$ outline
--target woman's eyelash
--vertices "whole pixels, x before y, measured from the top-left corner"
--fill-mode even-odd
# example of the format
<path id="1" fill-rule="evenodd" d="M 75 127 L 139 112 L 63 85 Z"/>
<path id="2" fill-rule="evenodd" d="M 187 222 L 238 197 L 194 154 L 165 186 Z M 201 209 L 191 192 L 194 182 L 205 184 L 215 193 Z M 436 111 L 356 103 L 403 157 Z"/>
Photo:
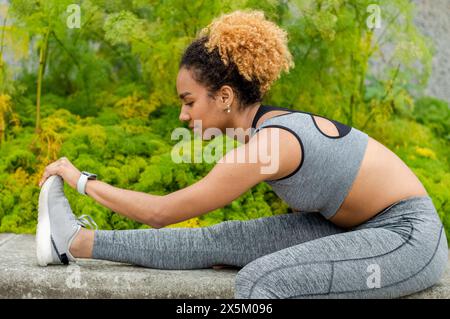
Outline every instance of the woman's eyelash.
<path id="1" fill-rule="evenodd" d="M 191 106 L 193 106 L 191 105 L 195 102 L 189 102 L 191 103 L 186 103 L 186 105 Z"/>

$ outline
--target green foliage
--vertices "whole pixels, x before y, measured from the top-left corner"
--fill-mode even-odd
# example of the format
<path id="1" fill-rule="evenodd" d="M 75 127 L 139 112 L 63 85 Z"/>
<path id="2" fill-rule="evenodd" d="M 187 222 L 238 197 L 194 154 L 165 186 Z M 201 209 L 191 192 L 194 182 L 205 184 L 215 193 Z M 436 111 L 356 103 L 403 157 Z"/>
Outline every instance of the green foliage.
<path id="1" fill-rule="evenodd" d="M 109 115 L 104 114 L 96 118 L 75 119 L 68 111 L 61 109 L 46 119 L 53 122 L 52 130 L 58 133 L 62 138 L 57 157 L 68 156 L 75 166 L 85 170 L 97 172 L 102 181 L 117 187 L 158 195 L 163 195 L 188 186 L 202 178 L 212 168 L 213 164 L 202 164 L 174 163 L 171 159 L 171 146 L 177 141 L 171 141 L 169 136 L 170 144 L 164 137 L 171 129 L 167 127 L 167 123 L 173 123 L 173 129 L 179 124 L 173 120 L 173 108 L 166 108 L 141 121 L 129 121 L 120 110 L 109 109 Z M 36 184 L 30 182 L 33 174 L 35 181 L 42 172 L 36 168 L 37 160 L 35 155 L 26 148 L 30 137 L 24 134 L 23 139 L 19 138 L 7 142 L 1 150 L 0 171 L 8 173 L 0 175 L 1 194 L 0 209 L 2 213 L 0 231 L 35 232 L 37 194 L 40 192 Z M 230 205 L 189 221 L 171 226 L 197 227 L 208 225 L 231 219 L 247 219 L 287 212 L 287 205 L 277 198 L 267 185 L 262 184 L 249 191 Z M 65 185 L 65 193 L 75 213 L 79 215 L 88 213 L 96 220 L 101 229 L 124 229 L 149 227 L 113 213 L 96 203 L 89 197 L 81 196 L 74 190 Z M 28 204 L 20 203 L 23 196 L 35 196 L 33 200 L 27 200 Z M 205 147 L 210 143 L 223 143 L 218 139 L 208 142 L 202 142 Z M 45 124 L 43 133 L 49 136 Z M 22 186 L 26 188 L 27 192 L 21 191 Z M 20 217 L 15 215 L 20 208 Z M 62 123 L 57 125 L 56 118 Z"/>
<path id="2" fill-rule="evenodd" d="M 411 93 L 417 91 L 426 83 L 431 67 L 430 45 L 413 25 L 413 4 L 406 0 L 383 1 L 313 0 L 289 1 L 289 6 L 269 13 L 290 35 L 290 48 L 293 53 L 296 67 L 275 85 L 269 95 L 269 99 L 275 104 L 286 104 L 294 108 L 317 112 L 364 130 L 372 120 L 387 120 L 396 108 L 405 108 L 405 104 L 412 103 Z M 382 17 L 385 28 L 378 33 L 367 27 L 366 22 L 369 15 L 366 11 L 368 4 L 378 4 L 382 9 Z M 382 45 L 390 48 L 389 59 L 383 56 Z M 418 79 L 418 83 L 413 83 L 411 79 Z"/>
<path id="3" fill-rule="evenodd" d="M 163 195 L 191 185 L 207 174 L 215 163 L 174 163 L 171 159 L 171 149 L 179 141 L 170 139 L 173 128 L 180 127 L 178 99 L 175 88 L 179 60 L 184 49 L 201 29 L 222 13 L 245 8 L 262 9 L 268 17 L 289 33 L 289 45 L 296 67 L 275 84 L 264 102 L 322 114 L 363 130 L 395 152 L 418 176 L 431 196 L 449 233 L 450 227 L 450 146 L 450 112 L 447 104 L 432 97 L 421 97 L 431 69 L 431 46 L 428 39 L 419 33 L 413 23 L 414 4 L 407 0 L 296 0 L 290 1 L 256 0 L 210 1 L 86 0 L 81 2 L 82 24 L 81 29 L 68 29 L 66 24 L 68 0 L 13 0 L 0 11 L 8 14 L 1 17 L 0 76 L 0 232 L 35 232 L 39 191 L 37 183 L 45 166 L 59 157 L 66 156 L 80 169 L 97 172 L 101 180 L 117 187 L 148 193 Z M 243 220 L 286 213 L 290 209 L 273 192 L 267 183 L 260 183 L 227 206 L 170 227 L 200 227 L 235 219 Z M 148 227 L 114 213 L 65 185 L 65 192 L 75 213 L 92 215 L 102 229 L 128 229 Z M 199 154 L 198 146 L 221 149 L 235 142 L 219 137 L 209 142 L 191 143 L 183 156 L 193 158 Z M 367 27 L 367 5 L 377 3 L 382 9 L 383 29 L 378 32 Z M 37 82 L 42 82 L 41 108 L 42 130 L 38 136 L 34 132 L 37 120 Z M 47 44 L 46 64 L 40 81 L 38 55 Z M 12 60 L 5 61 L 4 56 L 13 56 Z"/>
<path id="4" fill-rule="evenodd" d="M 437 135 L 442 137 L 450 143 L 450 108 L 447 102 L 430 97 L 422 97 L 415 102 L 413 115 L 415 120 L 419 123 L 423 124 L 433 129 Z"/>

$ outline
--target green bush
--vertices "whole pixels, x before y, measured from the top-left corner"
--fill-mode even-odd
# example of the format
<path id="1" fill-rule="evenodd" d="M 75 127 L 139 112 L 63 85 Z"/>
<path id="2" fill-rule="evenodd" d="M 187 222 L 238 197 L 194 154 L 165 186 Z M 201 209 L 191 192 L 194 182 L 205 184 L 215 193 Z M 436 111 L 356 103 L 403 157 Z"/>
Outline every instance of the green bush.
<path id="1" fill-rule="evenodd" d="M 437 99 L 432 97 L 423 97 L 415 101 L 414 108 L 413 116 L 417 122 L 425 125 L 431 128 L 435 131 L 436 135 L 441 137 L 445 139 L 450 143 L 450 108 L 448 103 L 442 100 Z"/>

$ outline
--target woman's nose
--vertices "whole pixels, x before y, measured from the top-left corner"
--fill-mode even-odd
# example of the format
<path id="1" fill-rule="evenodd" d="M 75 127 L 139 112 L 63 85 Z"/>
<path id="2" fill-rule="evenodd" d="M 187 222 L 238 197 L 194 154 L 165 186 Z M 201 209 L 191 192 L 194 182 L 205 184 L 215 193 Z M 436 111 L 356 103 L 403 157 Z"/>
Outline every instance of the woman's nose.
<path id="1" fill-rule="evenodd" d="M 185 122 L 183 121 L 187 121 L 191 118 L 190 117 L 187 113 L 184 112 L 180 112 L 179 119 L 180 121 Z"/>

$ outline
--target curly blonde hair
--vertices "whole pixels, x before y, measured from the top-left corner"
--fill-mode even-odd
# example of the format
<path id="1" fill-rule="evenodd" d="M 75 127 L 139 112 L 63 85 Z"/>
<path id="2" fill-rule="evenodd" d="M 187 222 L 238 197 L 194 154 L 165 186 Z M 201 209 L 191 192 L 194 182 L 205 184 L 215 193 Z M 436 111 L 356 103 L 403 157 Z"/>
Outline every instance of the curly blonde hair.
<path id="1" fill-rule="evenodd" d="M 238 11 L 223 15 L 213 20 L 210 25 L 204 28 L 200 31 L 200 36 L 208 36 L 208 41 L 205 45 L 210 53 L 214 48 L 218 48 L 221 59 L 226 66 L 232 61 L 236 64 L 240 74 L 247 80 L 257 79 L 259 81 L 261 93 L 264 94 L 268 91 L 273 82 L 279 78 L 282 71 L 289 72 L 289 68 L 294 67 L 293 59 L 287 45 L 287 32 L 283 30 L 274 23 L 265 19 L 264 12 L 255 10 L 251 11 Z"/>
<path id="2" fill-rule="evenodd" d="M 181 60 L 180 67 L 185 67 L 193 70 L 194 76 L 197 81 L 207 86 L 211 92 L 218 90 L 222 85 L 229 84 L 236 92 L 243 106 L 262 101 L 263 96 L 270 88 L 274 81 L 278 79 L 283 71 L 288 72 L 294 65 L 293 59 L 287 45 L 287 32 L 283 30 L 274 23 L 266 19 L 262 11 L 255 10 L 247 11 L 238 10 L 231 13 L 221 15 L 200 31 L 198 36 L 185 51 Z"/>

